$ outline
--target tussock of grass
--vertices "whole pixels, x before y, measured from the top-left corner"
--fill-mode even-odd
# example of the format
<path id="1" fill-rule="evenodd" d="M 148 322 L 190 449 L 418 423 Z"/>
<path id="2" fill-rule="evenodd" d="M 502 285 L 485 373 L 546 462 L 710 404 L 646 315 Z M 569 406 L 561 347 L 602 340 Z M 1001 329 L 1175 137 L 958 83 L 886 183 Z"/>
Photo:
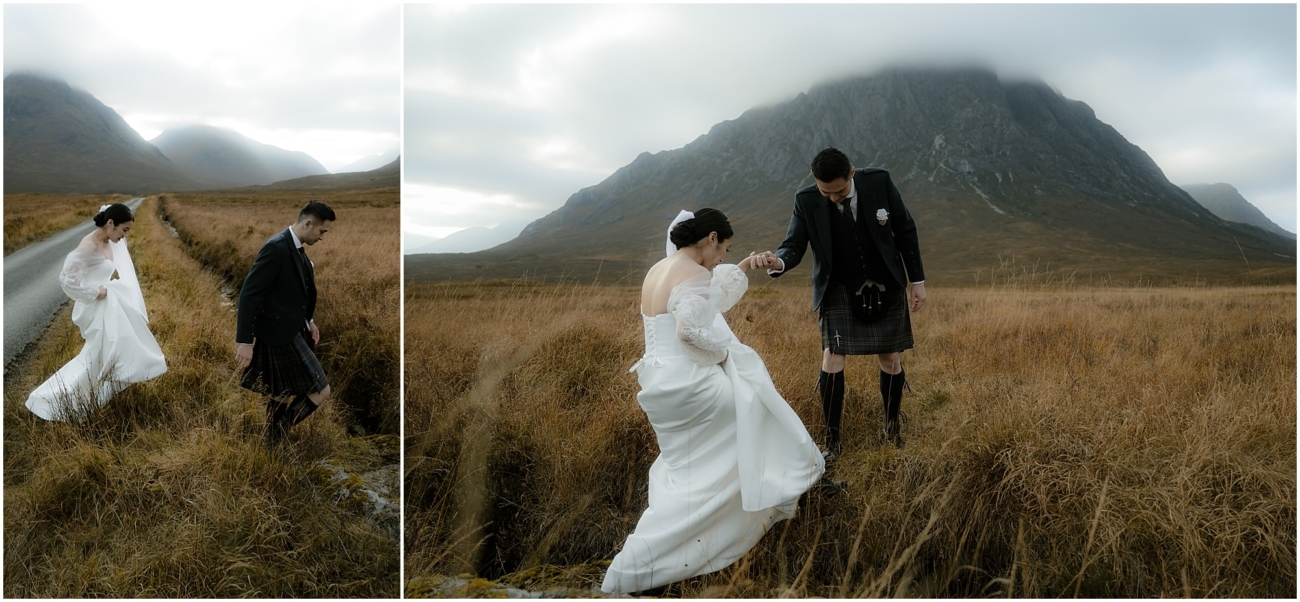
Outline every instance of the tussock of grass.
<path id="1" fill-rule="evenodd" d="M 101 205 L 123 202 L 131 198 L 127 195 L 66 195 L 35 193 L 10 193 L 4 195 L 4 255 L 8 254 L 27 245 L 41 240 L 96 216 Z"/>
<path id="2" fill-rule="evenodd" d="M 189 254 L 229 283 L 231 300 L 237 302 L 240 287 L 261 246 L 269 237 L 291 224 L 309 199 L 323 200 L 335 210 L 339 218 L 322 240 L 307 251 L 314 263 L 319 296 L 315 319 L 323 334 L 316 352 L 331 382 L 332 400 L 348 408 L 345 420 L 370 432 L 397 434 L 399 421 L 400 323 L 399 236 L 400 208 L 397 188 L 338 192 L 291 192 L 210 195 L 205 193 L 167 195 L 161 202 L 163 214 L 174 227 Z"/>
<path id="3" fill-rule="evenodd" d="M 77 423 L 47 423 L 30 414 L 23 405 L 28 392 L 79 351 L 82 341 L 65 308 L 28 360 L 6 372 L 4 480 L 4 594 L 8 597 L 395 597 L 398 593 L 398 543 L 363 514 L 338 503 L 337 488 L 322 487 L 311 478 L 312 467 L 327 459 L 358 473 L 396 462 L 396 451 L 371 438 L 348 437 L 330 404 L 294 430 L 281 452 L 269 452 L 260 445 L 264 424 L 262 398 L 239 389 L 232 360 L 233 308 L 221 303 L 220 280 L 187 256 L 156 215 L 157 200 L 149 199 L 138 213 L 129 241 L 148 305 L 152 328 L 168 361 L 169 371 L 157 379 L 131 386 L 96 413 Z"/>
<path id="4" fill-rule="evenodd" d="M 931 290 L 929 305 L 914 317 L 917 346 L 903 355 L 912 389 L 904 398 L 906 449 L 879 444 L 881 413 L 874 359 L 850 357 L 845 415 L 846 452 L 829 474 L 849 482 L 849 491 L 829 499 L 811 498 L 796 519 L 782 523 L 736 566 L 669 587 L 668 596 L 1163 596 L 1290 597 L 1296 590 L 1295 289 L 1291 287 L 1220 289 L 1074 288 L 1067 283 L 1006 279 L 978 290 Z M 406 292 L 407 576 L 469 572 L 492 580 L 548 565 L 573 566 L 613 557 L 646 505 L 646 473 L 658 449 L 651 429 L 635 400 L 636 380 L 626 369 L 643 353 L 636 289 L 500 283 L 409 283 Z M 758 287 L 727 315 L 733 331 L 763 356 L 777 385 L 815 435 L 820 432 L 820 407 L 814 388 L 819 362 L 819 336 L 804 287 Z"/>

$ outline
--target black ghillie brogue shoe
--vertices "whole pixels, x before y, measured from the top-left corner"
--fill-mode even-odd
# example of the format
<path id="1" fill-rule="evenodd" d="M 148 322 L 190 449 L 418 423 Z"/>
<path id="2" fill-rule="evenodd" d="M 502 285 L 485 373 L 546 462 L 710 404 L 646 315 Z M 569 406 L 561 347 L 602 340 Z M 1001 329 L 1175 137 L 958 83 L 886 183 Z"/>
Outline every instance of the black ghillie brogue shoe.
<path id="1" fill-rule="evenodd" d="M 905 448 L 906 444 L 904 439 L 901 434 L 901 428 L 900 421 L 896 419 L 887 421 L 882 432 L 884 442 L 892 444 L 899 449 Z"/>
<path id="2" fill-rule="evenodd" d="M 837 460 L 842 453 L 842 446 L 837 429 L 833 430 L 828 429 L 828 433 L 825 439 L 825 449 L 822 453 L 825 465 L 829 465 Z"/>

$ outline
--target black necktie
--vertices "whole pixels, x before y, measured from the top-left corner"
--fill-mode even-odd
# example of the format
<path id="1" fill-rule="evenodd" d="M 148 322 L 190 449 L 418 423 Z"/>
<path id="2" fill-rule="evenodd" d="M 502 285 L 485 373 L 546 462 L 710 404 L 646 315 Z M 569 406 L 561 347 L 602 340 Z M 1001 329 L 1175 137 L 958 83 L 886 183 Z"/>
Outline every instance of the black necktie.
<path id="1" fill-rule="evenodd" d="M 846 199 L 838 204 L 842 214 L 845 218 L 853 226 L 857 225 L 853 215 L 849 199 Z"/>

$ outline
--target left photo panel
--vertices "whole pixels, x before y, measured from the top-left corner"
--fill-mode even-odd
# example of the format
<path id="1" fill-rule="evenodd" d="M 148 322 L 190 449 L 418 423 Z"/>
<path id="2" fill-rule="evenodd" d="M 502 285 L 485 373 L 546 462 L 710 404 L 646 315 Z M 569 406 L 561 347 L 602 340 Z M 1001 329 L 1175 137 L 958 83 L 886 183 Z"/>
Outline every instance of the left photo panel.
<path id="1" fill-rule="evenodd" d="M 4 9 L 4 239 L 3 592 L 5 598 L 151 597 L 155 598 L 252 597 L 396 598 L 400 596 L 400 221 L 401 5 L 267 5 L 236 7 L 205 5 L 5 5 Z"/>

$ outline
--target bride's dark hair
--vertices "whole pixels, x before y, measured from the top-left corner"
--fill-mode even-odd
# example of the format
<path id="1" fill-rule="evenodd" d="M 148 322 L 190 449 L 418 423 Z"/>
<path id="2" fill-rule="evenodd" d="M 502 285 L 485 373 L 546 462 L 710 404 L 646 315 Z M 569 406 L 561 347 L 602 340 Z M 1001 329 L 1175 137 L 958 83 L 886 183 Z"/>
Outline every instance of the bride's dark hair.
<path id="1" fill-rule="evenodd" d="M 694 212 L 694 217 L 683 221 L 674 226 L 670 233 L 670 241 L 679 249 L 691 246 L 705 238 L 712 232 L 717 232 L 719 243 L 729 239 L 735 234 L 727 218 L 721 211 L 710 208 L 703 208 Z"/>
<path id="2" fill-rule="evenodd" d="M 125 204 L 117 203 L 109 206 L 94 217 L 94 222 L 97 227 L 103 227 L 109 220 L 113 221 L 115 225 L 120 225 L 134 220 L 131 210 Z"/>

